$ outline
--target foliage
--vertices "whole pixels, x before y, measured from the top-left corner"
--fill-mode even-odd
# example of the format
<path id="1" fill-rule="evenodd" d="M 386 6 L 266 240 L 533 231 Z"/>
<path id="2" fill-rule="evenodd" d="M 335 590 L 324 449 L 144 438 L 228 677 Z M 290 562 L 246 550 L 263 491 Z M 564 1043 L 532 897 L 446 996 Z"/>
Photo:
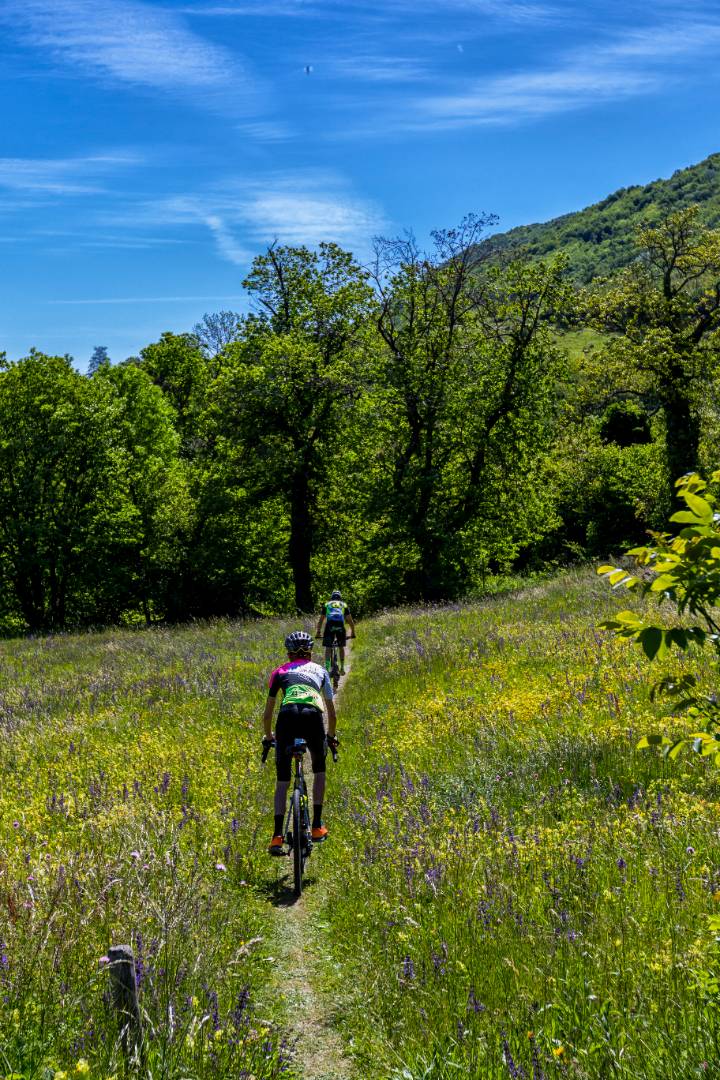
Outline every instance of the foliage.
<path id="1" fill-rule="evenodd" d="M 562 216 L 545 223 L 519 227 L 491 238 L 485 243 L 492 257 L 506 258 L 508 253 L 542 260 L 560 252 L 567 258 L 570 275 L 581 284 L 589 284 L 594 278 L 606 277 L 631 264 L 637 258 L 631 237 L 638 226 L 653 225 L 674 212 L 695 204 L 700 206 L 702 224 L 714 229 L 720 225 L 720 199 L 718 195 L 718 174 L 720 170 L 720 154 L 713 154 L 700 163 L 674 173 L 671 178 L 654 181 L 646 185 L 619 189 L 600 202 L 583 210 Z"/>
<path id="2" fill-rule="evenodd" d="M 378 420 L 382 442 L 390 448 L 384 462 L 385 478 L 376 498 L 394 539 L 403 543 L 414 556 L 405 573 L 404 594 L 407 599 L 449 597 L 467 588 L 469 563 L 504 558 L 517 540 L 508 525 L 517 521 L 511 508 L 503 506 L 501 536 L 497 541 L 493 517 L 500 502 L 520 503 L 529 490 L 541 494 L 534 475 L 539 450 L 547 437 L 552 388 L 560 370 L 561 356 L 543 322 L 563 301 L 562 265 L 511 265 L 502 270 L 484 267 L 471 255 L 488 219 L 469 217 L 458 228 L 435 233 L 432 256 L 419 251 L 413 239 L 379 242 L 374 274 L 379 300 L 376 323 L 383 344 L 378 375 Z M 485 552 L 478 552 L 478 533 L 485 538 Z"/>
<path id="3" fill-rule="evenodd" d="M 321 490 L 333 470 L 335 456 L 350 428 L 350 417 L 363 383 L 362 353 L 358 346 L 371 295 L 365 276 L 350 254 L 333 244 L 322 244 L 317 254 L 305 248 L 271 247 L 265 256 L 256 257 L 246 285 L 259 311 L 245 322 L 241 339 L 227 348 L 225 364 L 212 389 L 213 420 L 229 454 L 259 503 L 283 501 L 288 520 L 288 562 L 292 571 L 297 610 L 308 611 L 314 607 L 311 562 L 319 527 L 318 502 Z"/>
<path id="4" fill-rule="evenodd" d="M 697 205 L 673 214 L 655 226 L 638 230 L 637 242 L 640 258 L 621 274 L 586 293 L 587 310 L 592 321 L 610 334 L 602 354 L 607 371 L 625 382 L 625 390 L 654 398 L 663 412 L 668 473 L 673 478 L 696 469 L 699 462 L 700 428 L 700 405 L 710 379 L 717 374 L 720 351 L 720 231 L 701 228 Z"/>
<path id="5" fill-rule="evenodd" d="M 677 534 L 655 533 L 652 544 L 632 549 L 629 553 L 644 570 L 642 577 L 611 566 L 601 566 L 598 571 L 616 588 L 626 587 L 653 596 L 672 606 L 677 616 L 669 626 L 632 611 L 623 611 L 603 625 L 620 636 L 638 642 L 649 660 L 663 659 L 675 648 L 683 653 L 708 646 L 720 661 L 720 628 L 716 621 L 716 607 L 720 598 L 720 512 L 717 508 L 717 497 L 697 474 L 690 474 L 677 481 L 678 493 L 687 508 L 672 515 L 671 521 L 684 526 Z M 674 758 L 686 744 L 704 756 L 714 755 L 716 764 L 720 764 L 720 707 L 715 693 L 702 693 L 696 674 L 682 671 L 663 678 L 655 685 L 653 693 L 672 698 L 674 713 L 685 713 L 700 730 L 676 739 L 658 735 L 645 736 L 639 745 L 643 747 L 660 745 L 668 757 Z M 712 474 L 712 484 L 720 483 L 720 471 Z"/>

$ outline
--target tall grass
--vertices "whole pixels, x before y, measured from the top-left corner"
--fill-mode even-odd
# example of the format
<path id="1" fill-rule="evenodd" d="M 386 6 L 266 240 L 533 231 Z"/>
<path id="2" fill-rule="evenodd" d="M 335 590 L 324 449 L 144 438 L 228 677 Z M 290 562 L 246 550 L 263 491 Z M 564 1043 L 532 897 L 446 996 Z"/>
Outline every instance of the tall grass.
<path id="1" fill-rule="evenodd" d="M 277 662 L 285 627 L 272 623 L 213 625 L 172 631 L 120 632 L 1 643 L 0 653 L 0 1075 L 61 1080 L 65 1075 L 109 1077 L 122 1071 L 117 1025 L 110 1006 L 105 958 L 110 943 L 132 944 L 148 1042 L 148 1071 L 152 1077 L 254 1077 L 265 1080 L 287 1074 L 290 1054 L 280 1031 L 254 1005 L 257 989 L 264 985 L 271 945 L 267 938 L 264 843 L 270 822 L 268 780 L 258 769 L 259 719 L 267 671 Z"/>
<path id="2" fill-rule="evenodd" d="M 365 625 L 341 715 L 344 787 L 337 801 L 333 843 L 323 870 L 328 890 L 322 909 L 340 976 L 332 984 L 344 1030 L 364 1077 L 390 1078 L 609 1077 L 719 1076 L 718 1013 L 711 981 L 717 954 L 704 917 L 717 911 L 720 898 L 720 788 L 717 769 L 693 757 L 668 766 L 654 755 L 633 750 L 640 732 L 673 726 L 649 702 L 642 655 L 595 629 L 615 601 L 587 575 L 567 575 L 552 583 L 470 607 L 391 613 Z"/>
<path id="3" fill-rule="evenodd" d="M 715 944 L 704 917 L 720 910 L 720 773 L 695 756 L 670 764 L 633 748 L 641 732 L 673 726 L 649 700 L 643 656 L 595 628 L 616 602 L 590 575 L 574 575 L 471 605 L 389 613 L 364 623 L 340 709 L 341 759 L 330 774 L 327 818 L 332 839 L 313 856 L 300 926 L 330 995 L 322 1000 L 342 1030 L 359 1076 L 373 1080 L 528 1077 L 648 1078 L 720 1076 Z M 120 1076 L 124 1071 L 104 960 L 110 943 L 132 943 L 148 1039 L 148 1074 L 154 1078 L 274 1078 L 298 1073 L 283 1028 L 281 989 L 294 972 L 276 971 L 283 914 L 270 918 L 280 861 L 267 859 L 272 775 L 259 769 L 259 721 L 268 670 L 278 661 L 285 625 L 269 622 L 38 639 L 0 644 L 0 1075 L 51 1080 Z"/>

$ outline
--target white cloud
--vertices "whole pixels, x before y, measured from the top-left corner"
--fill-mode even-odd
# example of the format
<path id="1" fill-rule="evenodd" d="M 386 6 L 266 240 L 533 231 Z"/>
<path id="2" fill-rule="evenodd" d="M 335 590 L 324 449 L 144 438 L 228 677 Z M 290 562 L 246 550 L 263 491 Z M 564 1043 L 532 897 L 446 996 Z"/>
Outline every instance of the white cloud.
<path id="1" fill-rule="evenodd" d="M 627 32 L 622 40 L 600 44 L 593 48 L 577 51 L 552 68 L 519 72 L 471 81 L 452 93 L 418 98 L 414 104 L 416 116 L 398 121 L 398 126 L 414 129 L 442 129 L 479 125 L 512 123 L 651 92 L 667 84 L 675 75 L 672 64 L 717 47 L 720 42 L 720 23 L 657 27 L 645 31 Z"/>
<path id="2" fill-rule="evenodd" d="M 0 0 L 0 20 L 22 38 L 71 68 L 74 74 L 94 73 L 119 81 L 153 89 L 186 93 L 191 95 L 229 100 L 250 87 L 247 78 L 235 57 L 226 49 L 206 41 L 190 29 L 176 12 L 136 0 Z"/>
<path id="3" fill-rule="evenodd" d="M 238 3 L 190 3 L 180 9 L 183 13 L 211 17 L 251 16 L 328 18 L 337 14 L 344 17 L 352 13 L 377 19 L 398 16 L 434 13 L 444 17 L 449 11 L 458 11 L 501 18 L 505 21 L 521 21 L 543 19 L 556 12 L 554 5 L 523 0 L 386 0 L 381 7 L 369 0 L 238 0 Z"/>
<path id="4" fill-rule="evenodd" d="M 205 192 L 174 196 L 146 203 L 130 212 L 131 221 L 125 221 L 130 229 L 202 225 L 210 231 L 220 257 L 236 265 L 248 266 L 258 248 L 277 239 L 281 243 L 315 246 L 324 241 L 333 241 L 359 252 L 368 252 L 372 237 L 388 225 L 381 210 L 371 202 L 355 196 L 335 174 L 311 173 L 275 174 L 249 182 L 225 183 Z M 122 219 L 106 216 L 106 220 L 116 224 Z"/>
<path id="5" fill-rule="evenodd" d="M 0 158 L 0 188 L 23 194 L 78 195 L 98 192 L 104 190 L 99 178 L 124 167 L 137 164 L 141 161 L 137 155 L 121 153 L 61 159 Z"/>

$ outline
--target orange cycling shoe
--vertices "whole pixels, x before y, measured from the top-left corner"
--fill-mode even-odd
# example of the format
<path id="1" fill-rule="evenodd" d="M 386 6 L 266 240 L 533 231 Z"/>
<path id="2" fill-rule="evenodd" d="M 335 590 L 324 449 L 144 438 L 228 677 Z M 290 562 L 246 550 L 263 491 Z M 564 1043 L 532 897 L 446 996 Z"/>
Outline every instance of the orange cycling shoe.
<path id="1" fill-rule="evenodd" d="M 272 855 L 279 856 L 284 855 L 283 845 L 284 841 L 282 835 L 276 835 L 272 837 L 268 850 L 269 854 Z"/>
<path id="2" fill-rule="evenodd" d="M 318 843 L 324 841 L 328 835 L 328 830 L 323 824 L 319 827 L 313 827 L 311 831 L 311 838 L 314 843 Z"/>

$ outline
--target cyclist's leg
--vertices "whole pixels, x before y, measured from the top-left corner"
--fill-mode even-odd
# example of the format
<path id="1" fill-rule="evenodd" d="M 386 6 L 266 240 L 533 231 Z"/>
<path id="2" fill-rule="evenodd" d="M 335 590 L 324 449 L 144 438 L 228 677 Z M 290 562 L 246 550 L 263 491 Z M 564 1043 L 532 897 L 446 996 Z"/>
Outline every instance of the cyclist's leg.
<path id="1" fill-rule="evenodd" d="M 317 840 L 326 838 L 327 831 L 322 824 L 322 812 L 326 781 L 326 753 L 327 753 L 323 715 L 319 709 L 310 708 L 303 710 L 303 736 L 306 740 L 311 758 L 313 773 L 313 817 L 312 821 L 313 839 Z"/>
<path id="2" fill-rule="evenodd" d="M 292 737 L 291 728 L 293 720 L 289 709 L 279 711 L 276 723 L 276 745 L 275 749 L 276 763 L 276 784 L 274 800 L 274 829 L 270 849 L 271 853 L 280 853 L 283 844 L 276 844 L 278 837 L 282 839 L 283 833 L 283 824 L 291 775 L 291 761 L 289 753 L 289 745 Z"/>
<path id="3" fill-rule="evenodd" d="M 341 675 L 345 675 L 345 653 L 347 637 L 347 633 L 344 628 L 339 634 L 338 642 L 339 640 L 340 666 L 340 671 Z"/>

